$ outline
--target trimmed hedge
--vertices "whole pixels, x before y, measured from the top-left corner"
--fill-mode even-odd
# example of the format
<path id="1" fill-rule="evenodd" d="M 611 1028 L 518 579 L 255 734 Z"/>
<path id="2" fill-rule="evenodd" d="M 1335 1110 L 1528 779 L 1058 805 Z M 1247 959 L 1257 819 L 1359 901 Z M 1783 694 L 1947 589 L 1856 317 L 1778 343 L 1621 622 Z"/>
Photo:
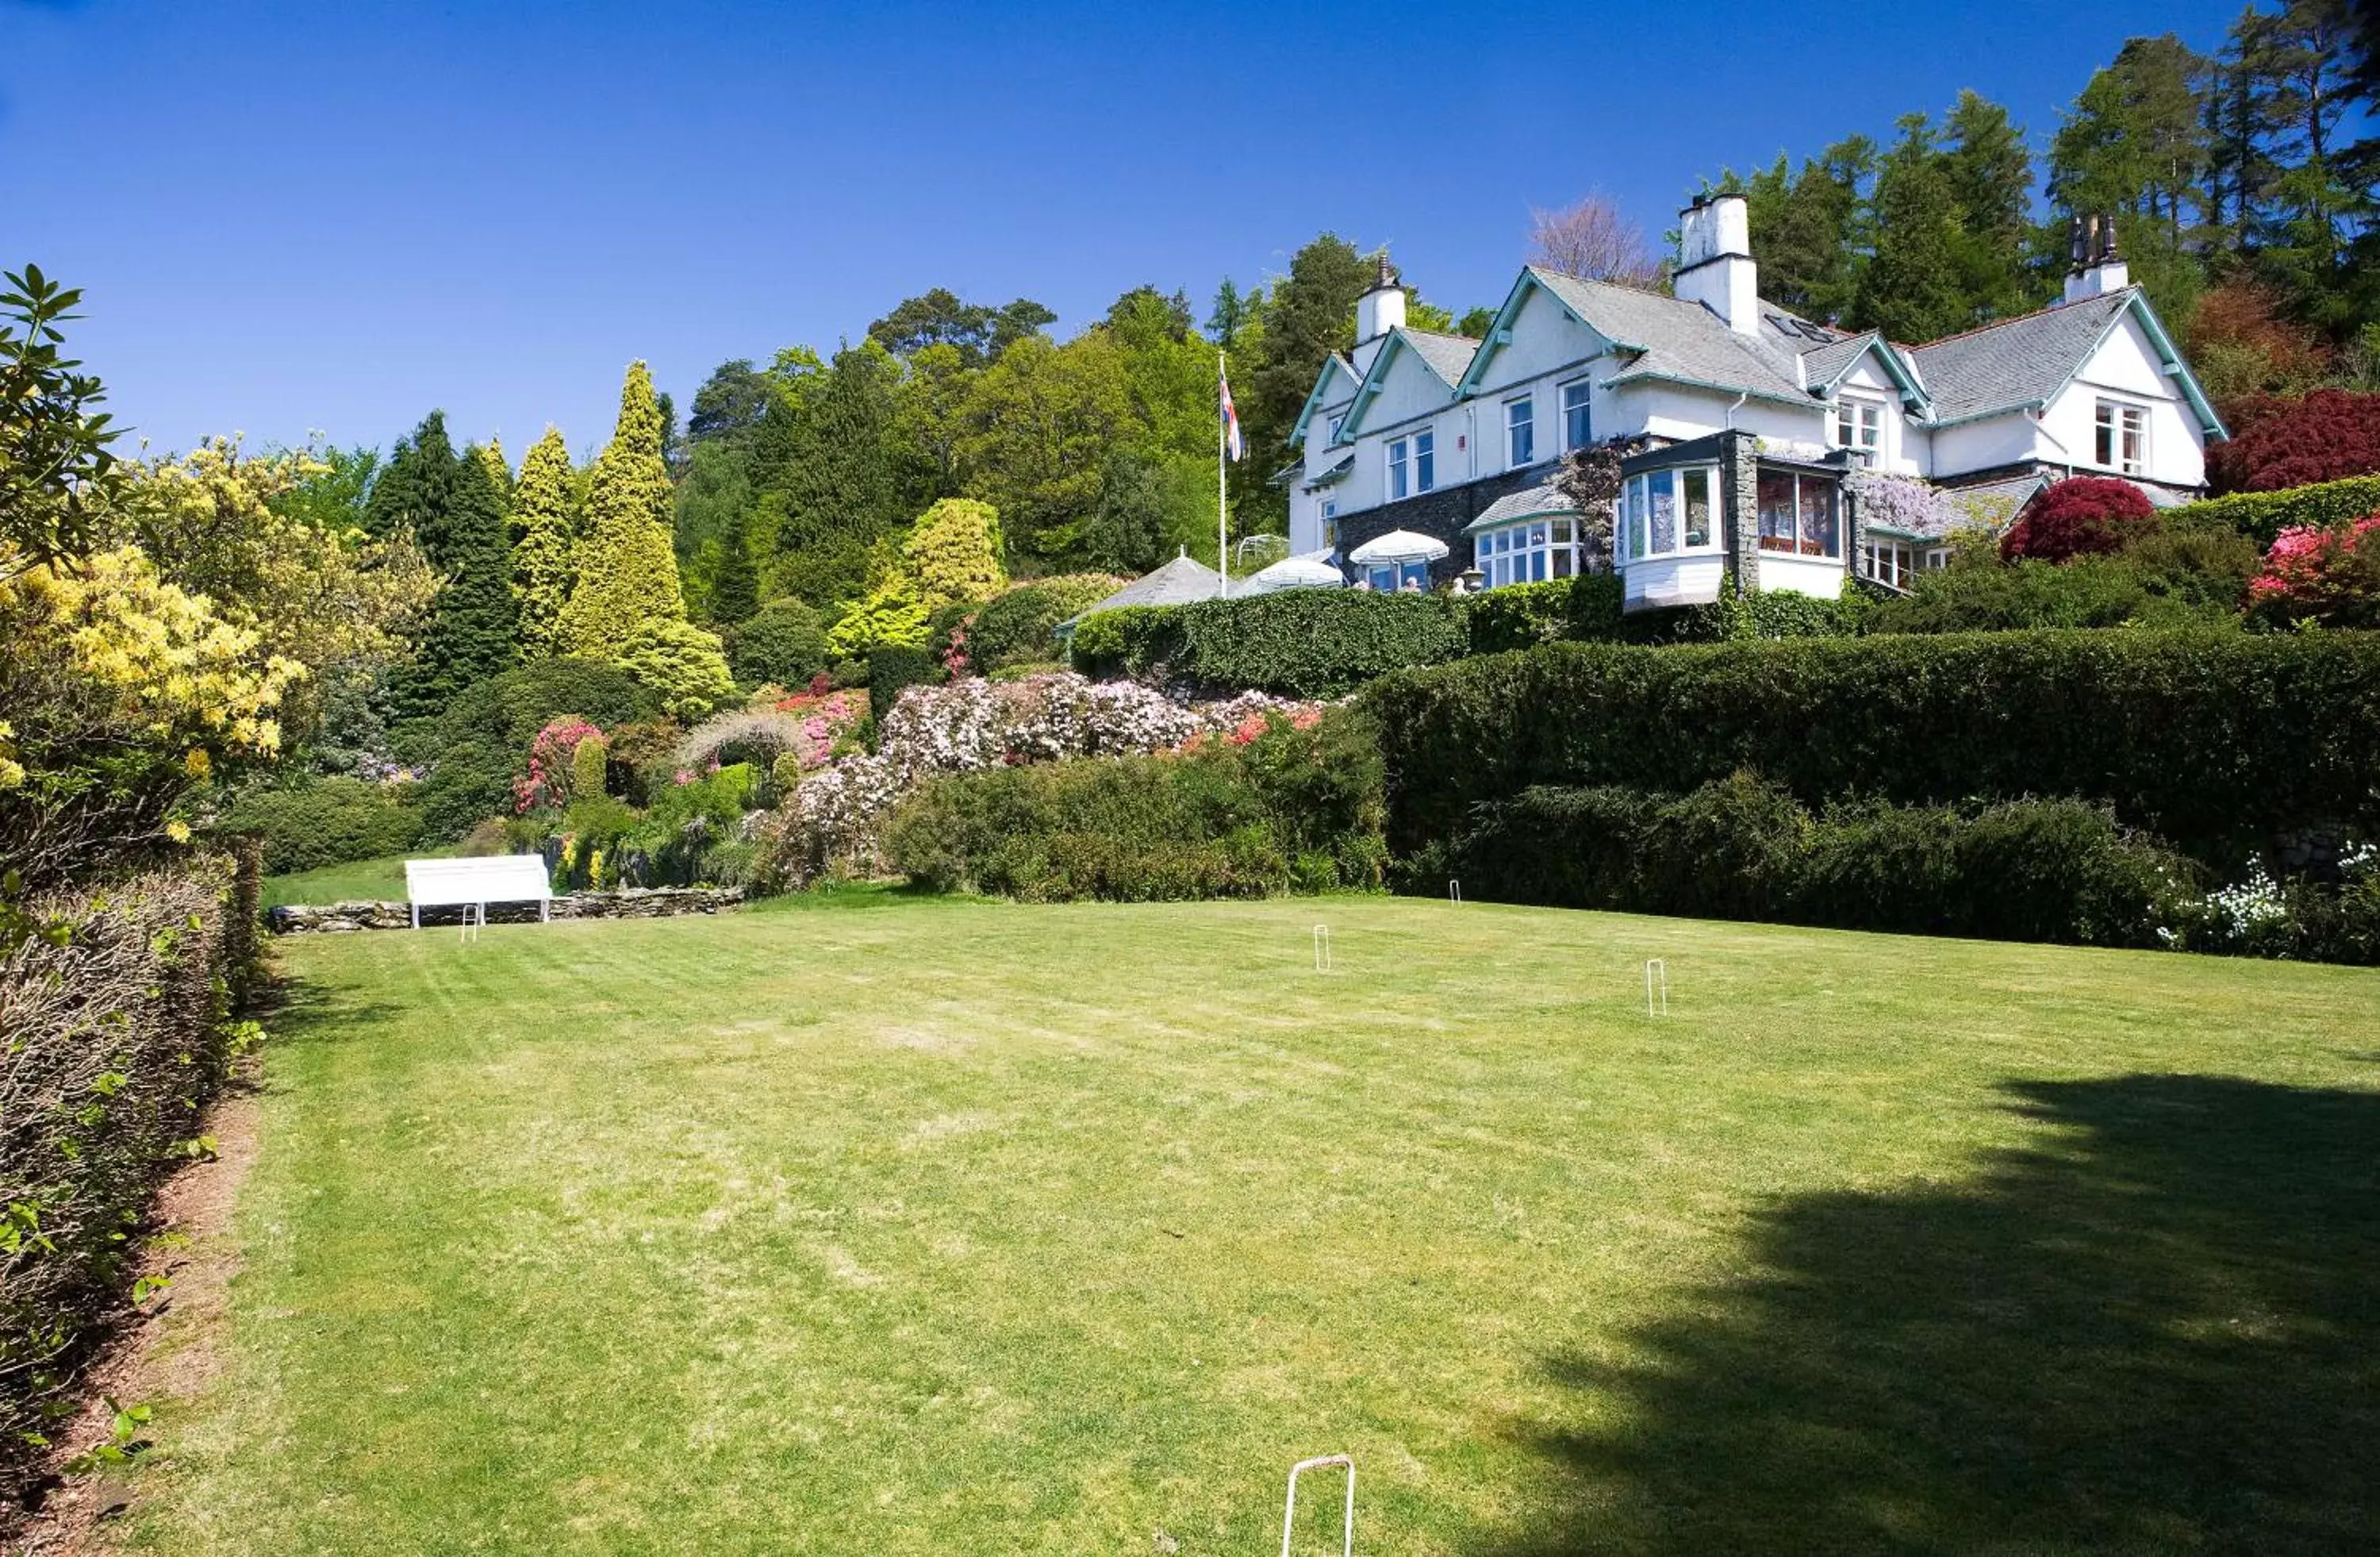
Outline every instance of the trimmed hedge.
<path id="1" fill-rule="evenodd" d="M 1254 739 L 1231 738 L 1181 753 L 1145 758 L 1093 759 L 983 771 L 933 781 L 900 803 L 886 830 L 885 855 L 892 867 L 929 891 L 974 890 L 1039 902 L 1093 898 L 1140 901 L 1261 895 L 1379 885 L 1386 855 L 1380 840 L 1379 767 L 1369 732 L 1360 720 L 1342 712 L 1305 731 L 1276 718 Z"/>
<path id="2" fill-rule="evenodd" d="M 2243 493 L 2187 505 L 2166 511 L 2164 520 L 2168 527 L 2213 526 L 2235 529 L 2268 547 L 2282 529 L 2302 526 L 2335 529 L 2380 509 L 2380 475 L 2355 477 L 2275 492 Z"/>
<path id="3" fill-rule="evenodd" d="M 1864 806 L 1814 814 L 1780 787 L 1742 772 L 1676 797 L 1621 788 L 1535 787 L 1480 808 L 1444 864 L 1476 898 L 1571 907 L 1809 924 L 1851 929 L 2117 946 L 2152 946 L 2191 875 L 2185 864 L 2149 839 L 2124 831 L 2104 809 L 2071 799 L 2014 801 L 1973 808 Z"/>
<path id="4" fill-rule="evenodd" d="M 392 788 L 348 777 L 331 777 L 299 787 L 261 791 L 242 797 L 225 818 L 226 828 L 261 835 L 264 870 L 272 874 L 287 874 L 329 865 L 390 857 L 413 849 L 421 841 L 423 815 Z"/>
<path id="5" fill-rule="evenodd" d="M 1478 594 L 1467 601 L 1470 651 L 1475 655 L 1508 651 L 1558 640 L 1617 640 L 1622 636 L 1624 584 L 1619 574 L 1591 573 L 1566 579 L 1512 585 Z"/>
<path id="6" fill-rule="evenodd" d="M 42 1439 L 71 1408 L 93 1344 L 135 1283 L 134 1240 L 158 1183 L 200 1150 L 201 1112 L 255 1031 L 228 1018 L 225 991 L 255 986 L 253 927 L 232 918 L 241 905 L 254 906 L 256 881 L 245 868 L 236 885 L 227 861 L 216 858 L 26 902 L 27 914 L 54 931 L 15 938 L 0 949 L 0 1034 L 6 1034 L 7 1104 L 0 1115 L 0 1492 L 16 1501 L 30 1488 Z"/>
<path id="7" fill-rule="evenodd" d="M 1401 856 L 1457 833 L 1475 806 L 1540 785 L 1609 785 L 1682 793 L 1748 767 L 1811 806 L 1862 796 L 1917 806 L 2051 796 L 2109 802 L 2123 823 L 2228 859 L 2294 826 L 2380 822 L 2380 635 L 2034 631 L 1668 647 L 1564 644 L 1389 676 L 1363 699 L 1379 721 L 1386 768 L 1390 846 Z"/>
<path id="8" fill-rule="evenodd" d="M 1335 698 L 1391 671 L 1458 659 L 1469 651 L 1469 636 L 1461 604 L 1444 596 L 1293 589 L 1269 594 L 1160 608 L 1129 608 L 1095 614 L 1078 625 L 1073 643 L 1073 663 L 1087 675 L 1180 682 L 1204 691 L 1259 690 L 1302 698 Z"/>

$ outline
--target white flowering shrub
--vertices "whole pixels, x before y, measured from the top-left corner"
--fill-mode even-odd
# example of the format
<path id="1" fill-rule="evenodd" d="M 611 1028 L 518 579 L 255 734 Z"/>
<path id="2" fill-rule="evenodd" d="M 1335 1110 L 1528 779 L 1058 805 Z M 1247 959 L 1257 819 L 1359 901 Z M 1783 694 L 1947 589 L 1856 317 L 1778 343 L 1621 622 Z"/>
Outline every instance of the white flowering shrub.
<path id="1" fill-rule="evenodd" d="M 1227 736 L 1272 713 L 1308 722 L 1320 706 L 1254 692 L 1209 703 L 1177 703 L 1158 690 L 1132 682 L 1094 682 L 1073 673 L 1050 673 L 1005 683 L 971 678 L 905 687 L 880 726 L 877 752 L 844 758 L 801 780 L 761 832 L 760 882 L 771 890 L 799 889 L 824 876 L 878 874 L 882 825 L 898 799 L 934 776 L 1074 759 L 1135 756 L 1176 749 L 1202 736 Z"/>

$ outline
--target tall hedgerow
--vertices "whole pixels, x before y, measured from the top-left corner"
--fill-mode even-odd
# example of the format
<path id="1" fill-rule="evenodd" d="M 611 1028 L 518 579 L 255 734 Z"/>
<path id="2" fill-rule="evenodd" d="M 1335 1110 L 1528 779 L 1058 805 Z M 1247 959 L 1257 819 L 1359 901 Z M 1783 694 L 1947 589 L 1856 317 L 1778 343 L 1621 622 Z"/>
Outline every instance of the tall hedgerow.
<path id="1" fill-rule="evenodd" d="M 569 652 L 606 659 L 616 657 L 639 628 L 656 622 L 683 622 L 686 613 L 673 542 L 671 490 L 662 445 L 662 420 L 645 362 L 632 362 L 625 378 L 615 435 L 596 461 L 589 491 L 586 536 L 579 550 L 577 578 L 561 620 L 561 639 Z"/>
<path id="2" fill-rule="evenodd" d="M 574 584 L 579 518 L 575 471 L 562 433 L 551 426 L 525 456 L 514 495 L 513 517 L 518 538 L 513 549 L 513 590 L 517 606 L 519 636 L 524 658 L 543 658 L 561 652 L 560 622 Z"/>

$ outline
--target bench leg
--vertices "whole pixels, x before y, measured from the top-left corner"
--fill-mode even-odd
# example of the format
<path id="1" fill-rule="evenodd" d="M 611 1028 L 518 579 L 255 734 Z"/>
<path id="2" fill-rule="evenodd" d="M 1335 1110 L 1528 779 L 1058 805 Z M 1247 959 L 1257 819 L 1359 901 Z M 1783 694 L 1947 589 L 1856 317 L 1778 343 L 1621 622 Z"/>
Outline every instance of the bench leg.
<path id="1" fill-rule="evenodd" d="M 411 927 L 417 931 L 420 928 L 419 912 L 419 906 L 416 904 L 411 906 Z"/>

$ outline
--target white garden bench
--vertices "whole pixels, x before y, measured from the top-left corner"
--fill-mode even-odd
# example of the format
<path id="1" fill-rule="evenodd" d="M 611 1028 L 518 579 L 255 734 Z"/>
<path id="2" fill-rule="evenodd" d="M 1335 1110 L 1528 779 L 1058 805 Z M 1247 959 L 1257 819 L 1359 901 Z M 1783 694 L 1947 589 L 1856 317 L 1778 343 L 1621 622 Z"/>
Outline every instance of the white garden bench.
<path id="1" fill-rule="evenodd" d="M 420 928 L 420 909 L 425 906 L 462 906 L 467 934 L 476 907 L 480 925 L 484 926 L 488 903 L 538 902 L 542 921 L 550 919 L 551 886 L 548 869 L 541 856 L 530 855 L 407 860 L 405 866 L 413 928 Z"/>

